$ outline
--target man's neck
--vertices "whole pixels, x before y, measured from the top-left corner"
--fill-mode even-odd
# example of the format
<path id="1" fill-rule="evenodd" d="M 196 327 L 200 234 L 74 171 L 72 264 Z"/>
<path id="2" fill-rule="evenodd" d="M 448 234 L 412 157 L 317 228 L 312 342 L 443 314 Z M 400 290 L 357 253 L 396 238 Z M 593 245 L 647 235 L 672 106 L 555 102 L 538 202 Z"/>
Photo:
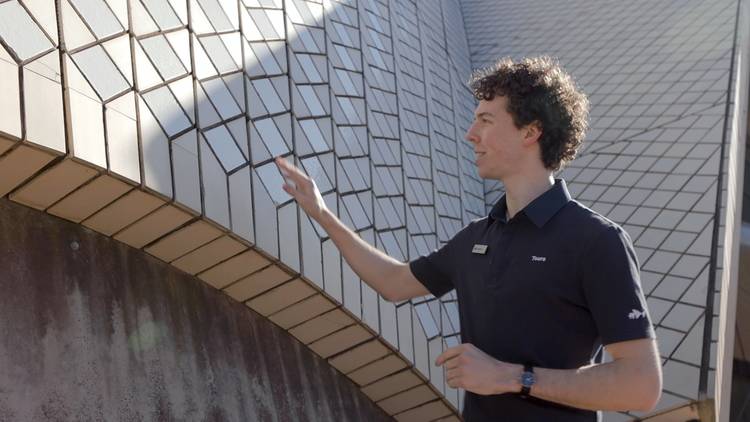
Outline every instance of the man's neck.
<path id="1" fill-rule="evenodd" d="M 512 218 L 534 200 L 551 188 L 554 184 L 553 174 L 549 172 L 530 175 L 524 175 L 508 180 L 502 180 L 506 191 L 506 198 L 507 214 L 508 219 Z"/>

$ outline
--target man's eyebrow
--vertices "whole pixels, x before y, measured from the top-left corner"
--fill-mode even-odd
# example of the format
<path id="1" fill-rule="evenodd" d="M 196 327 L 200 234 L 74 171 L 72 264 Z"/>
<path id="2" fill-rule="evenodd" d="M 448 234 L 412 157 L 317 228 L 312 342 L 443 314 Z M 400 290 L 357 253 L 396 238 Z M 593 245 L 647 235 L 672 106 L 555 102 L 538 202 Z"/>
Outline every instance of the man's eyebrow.
<path id="1" fill-rule="evenodd" d="M 476 118 L 485 117 L 494 117 L 494 115 L 492 113 L 488 112 L 480 112 L 475 115 Z"/>

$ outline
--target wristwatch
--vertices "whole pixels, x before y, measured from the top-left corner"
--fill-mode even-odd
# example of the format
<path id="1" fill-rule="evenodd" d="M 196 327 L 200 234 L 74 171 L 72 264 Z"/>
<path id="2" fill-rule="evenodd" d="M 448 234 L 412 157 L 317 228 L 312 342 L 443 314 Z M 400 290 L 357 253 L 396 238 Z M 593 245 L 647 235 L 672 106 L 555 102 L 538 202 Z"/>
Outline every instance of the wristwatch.
<path id="1" fill-rule="evenodd" d="M 533 371 L 533 367 L 529 364 L 525 364 L 524 369 L 521 375 L 521 382 L 522 388 L 520 393 L 521 397 L 526 398 L 530 396 L 531 387 L 533 386 L 536 380 Z"/>

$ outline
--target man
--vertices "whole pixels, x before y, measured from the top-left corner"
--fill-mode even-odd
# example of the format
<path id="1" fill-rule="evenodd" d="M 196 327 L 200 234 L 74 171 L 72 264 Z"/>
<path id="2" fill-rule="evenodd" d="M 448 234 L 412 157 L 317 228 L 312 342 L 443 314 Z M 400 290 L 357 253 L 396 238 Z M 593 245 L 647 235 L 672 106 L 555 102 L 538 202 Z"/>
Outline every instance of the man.
<path id="1" fill-rule="evenodd" d="M 479 103 L 466 138 L 474 146 L 479 176 L 502 181 L 506 191 L 487 217 L 471 222 L 440 249 L 407 265 L 389 257 L 361 240 L 327 209 L 313 181 L 280 158 L 277 162 L 288 181 L 283 188 L 326 230 L 356 274 L 389 301 L 400 301 L 432 293 L 436 298 L 456 288 L 460 312 L 462 345 L 445 350 L 435 362 L 445 368 L 448 385 L 467 390 L 463 415 L 467 421 L 501 420 L 516 421 L 595 421 L 598 417 L 597 410 L 652 410 L 661 392 L 661 370 L 653 331 L 640 286 L 638 264 L 629 236 L 617 225 L 570 198 L 564 181 L 553 179 L 553 174 L 574 158 L 587 129 L 588 101 L 554 60 L 544 57 L 516 62 L 506 59 L 474 75 L 470 84 Z M 601 344 L 613 360 L 601 363 Z"/>

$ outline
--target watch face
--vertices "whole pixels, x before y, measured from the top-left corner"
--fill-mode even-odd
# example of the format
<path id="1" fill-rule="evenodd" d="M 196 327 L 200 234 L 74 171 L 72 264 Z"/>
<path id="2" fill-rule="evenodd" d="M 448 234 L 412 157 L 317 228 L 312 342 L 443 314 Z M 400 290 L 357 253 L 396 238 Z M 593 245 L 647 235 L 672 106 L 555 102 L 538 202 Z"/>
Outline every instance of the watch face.
<path id="1" fill-rule="evenodd" d="M 534 384 L 535 380 L 534 374 L 529 372 L 524 372 L 521 378 L 521 382 L 524 387 L 530 387 Z"/>

